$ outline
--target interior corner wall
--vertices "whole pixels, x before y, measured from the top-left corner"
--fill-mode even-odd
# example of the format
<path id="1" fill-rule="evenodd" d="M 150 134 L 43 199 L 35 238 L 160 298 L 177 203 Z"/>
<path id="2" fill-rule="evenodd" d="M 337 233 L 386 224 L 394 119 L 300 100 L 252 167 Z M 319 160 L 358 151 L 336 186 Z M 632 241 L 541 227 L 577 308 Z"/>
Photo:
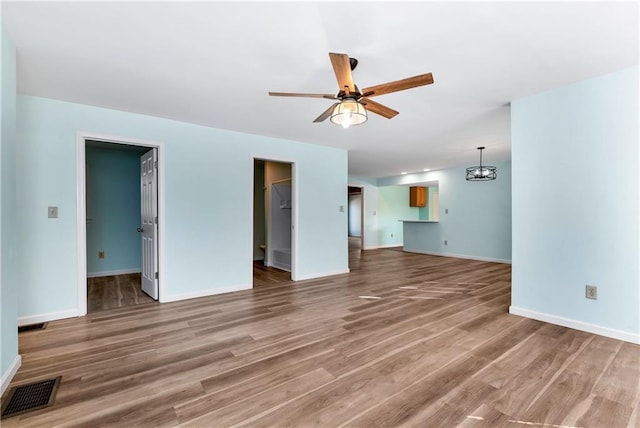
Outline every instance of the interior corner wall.
<path id="1" fill-rule="evenodd" d="M 20 365 L 20 357 L 18 353 L 17 321 L 18 295 L 18 272 L 16 268 L 19 249 L 16 231 L 17 227 L 18 215 L 16 208 L 16 151 L 17 147 L 16 128 L 16 49 L 4 30 L 0 28 L 1 47 L 0 86 L 1 90 L 0 109 L 0 174 L 1 178 L 0 191 L 0 342 L 0 395 L 5 390 Z"/>
<path id="2" fill-rule="evenodd" d="M 17 187 L 19 220 L 18 239 L 26 256 L 17 263 L 21 286 L 19 290 L 19 319 L 56 319 L 78 313 L 78 254 L 76 230 L 78 225 L 76 153 L 78 131 L 110 136 L 161 142 L 164 173 L 164 245 L 163 289 L 162 301 L 180 300 L 250 288 L 252 283 L 253 237 L 252 230 L 253 170 L 255 158 L 289 160 L 296 164 L 298 257 L 296 267 L 300 279 L 348 272 L 347 215 L 338 208 L 346 204 L 347 170 L 347 151 L 339 149 L 218 129 L 155 117 L 19 94 L 17 98 Z M 47 219 L 47 206 L 59 206 L 59 218 Z"/>
<path id="3" fill-rule="evenodd" d="M 87 276 L 102 276 L 141 272 L 141 237 L 137 230 L 141 223 L 140 152 L 108 148 L 86 147 L 86 208 Z M 98 252 L 104 252 L 104 258 L 98 258 Z"/>
<path id="4" fill-rule="evenodd" d="M 618 72 L 587 80 L 512 102 L 513 220 L 513 242 L 512 313 L 633 342 L 640 343 L 640 288 L 639 135 L 638 78 L 639 68 L 635 66 Z M 586 284 L 598 286 L 597 300 L 585 299 Z"/>
<path id="5" fill-rule="evenodd" d="M 362 188 L 362 199 L 363 221 L 361 232 L 363 235 L 363 249 L 371 249 L 380 247 L 378 235 L 379 234 L 377 206 L 378 206 L 378 190 L 375 178 L 370 178 L 354 176 L 348 176 L 348 184 Z M 348 193 L 346 186 L 343 192 Z"/>
<path id="6" fill-rule="evenodd" d="M 410 206 L 410 191 L 408 186 L 384 186 L 378 188 L 378 242 L 381 247 L 403 246 L 403 224 L 400 220 L 418 220 L 419 216 L 419 208 Z"/>
<path id="7" fill-rule="evenodd" d="M 362 194 L 354 194 L 348 196 L 348 235 L 354 237 L 361 237 L 362 233 L 362 227 L 361 223 L 362 215 Z"/>

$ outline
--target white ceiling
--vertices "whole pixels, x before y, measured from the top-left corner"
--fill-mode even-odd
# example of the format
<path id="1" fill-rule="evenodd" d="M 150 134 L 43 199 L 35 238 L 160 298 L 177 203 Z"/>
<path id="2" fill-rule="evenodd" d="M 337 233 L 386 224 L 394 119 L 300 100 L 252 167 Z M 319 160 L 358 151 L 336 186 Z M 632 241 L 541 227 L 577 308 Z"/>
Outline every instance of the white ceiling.
<path id="1" fill-rule="evenodd" d="M 375 177 L 477 163 L 477 146 L 485 145 L 484 162 L 510 159 L 509 101 L 638 64 L 638 2 L 407 2 L 193 2 L 2 2 L 2 24 L 16 45 L 18 60 L 18 92 L 174 119 L 214 127 L 348 149 L 350 174 Z M 401 113 L 390 120 L 371 114 L 368 123 L 345 130 L 328 122 L 311 123 L 332 101 L 323 99 L 268 97 L 267 91 L 337 93 L 337 85 L 327 52 L 347 53 L 360 61 L 353 78 L 360 88 L 429 72 L 433 72 L 435 84 L 374 98 Z"/>

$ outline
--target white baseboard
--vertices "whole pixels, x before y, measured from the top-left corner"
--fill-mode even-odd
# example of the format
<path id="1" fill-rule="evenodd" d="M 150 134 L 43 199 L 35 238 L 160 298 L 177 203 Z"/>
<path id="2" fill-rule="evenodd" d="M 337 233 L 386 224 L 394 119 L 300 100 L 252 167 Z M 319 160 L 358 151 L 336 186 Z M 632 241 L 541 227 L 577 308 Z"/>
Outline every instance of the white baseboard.
<path id="1" fill-rule="evenodd" d="M 87 272 L 87 278 L 101 277 L 108 276 L 123 275 L 128 274 L 141 273 L 141 269 L 139 268 L 135 268 L 133 269 L 125 269 L 108 271 L 94 272 Z"/>
<path id="2" fill-rule="evenodd" d="M 161 297 L 160 302 L 163 303 L 173 302 L 190 299 L 202 297 L 206 297 L 214 295 L 239 291 L 247 290 L 253 288 L 249 285 L 243 284 L 245 285 L 232 286 L 228 287 L 211 289 L 198 291 L 194 292 L 175 295 L 165 297 Z"/>
<path id="3" fill-rule="evenodd" d="M 79 316 L 77 308 L 71 310 L 41 314 L 28 316 L 18 317 L 17 322 L 18 326 L 29 325 L 39 323 L 52 321 L 62 319 L 75 317 Z"/>
<path id="4" fill-rule="evenodd" d="M 388 245 L 368 246 L 362 247 L 363 250 L 384 249 L 385 248 L 395 248 L 402 247 L 402 244 L 390 244 Z"/>
<path id="5" fill-rule="evenodd" d="M 449 257 L 466 259 L 482 261 L 490 262 L 494 262 L 508 264 L 512 264 L 511 260 L 505 259 L 492 258 L 476 256 L 448 253 L 434 252 L 422 251 L 410 250 L 404 249 L 403 251 L 411 253 L 424 254 L 429 255 Z"/>
<path id="6" fill-rule="evenodd" d="M 640 334 L 637 334 L 605 327 L 580 321 L 549 314 L 529 310 L 513 306 L 510 306 L 509 311 L 512 314 L 570 328 L 607 337 L 636 344 L 640 344 Z"/>
<path id="7" fill-rule="evenodd" d="M 298 277 L 292 280 L 297 281 L 312 279 L 320 278 L 325 277 L 350 273 L 350 269 L 346 269 L 344 270 L 334 271 L 330 272 L 318 273 L 303 275 L 298 276 Z"/>
<path id="8" fill-rule="evenodd" d="M 17 372 L 21 365 L 21 356 L 17 355 L 5 373 L 2 374 L 0 386 L 0 395 L 4 394 L 11 381 Z"/>

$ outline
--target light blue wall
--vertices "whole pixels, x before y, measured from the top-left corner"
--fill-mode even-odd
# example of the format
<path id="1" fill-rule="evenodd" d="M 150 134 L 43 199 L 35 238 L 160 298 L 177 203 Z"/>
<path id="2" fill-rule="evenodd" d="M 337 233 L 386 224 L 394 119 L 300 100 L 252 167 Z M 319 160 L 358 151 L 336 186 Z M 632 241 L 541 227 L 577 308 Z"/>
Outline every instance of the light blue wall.
<path id="1" fill-rule="evenodd" d="M 410 251 L 500 261 L 511 262 L 511 162 L 490 162 L 498 168 L 498 177 L 495 181 L 481 182 L 470 182 L 465 180 L 465 167 L 377 179 L 380 186 L 420 183 L 438 181 L 440 215 L 438 224 L 408 225 L 403 238 L 405 250 Z"/>
<path id="2" fill-rule="evenodd" d="M 360 194 L 348 195 L 348 232 L 349 236 L 357 237 L 361 237 L 362 233 L 362 195 Z"/>
<path id="3" fill-rule="evenodd" d="M 253 157 L 291 161 L 295 163 L 298 207 L 298 248 L 297 273 L 299 278 L 345 272 L 348 268 L 347 243 L 347 215 L 338 208 L 347 204 L 347 153 L 343 150 L 216 129 L 153 117 L 28 96 L 18 96 L 18 207 L 21 218 L 19 237 L 24 246 L 25 257 L 20 260 L 19 271 L 23 276 L 19 299 L 19 314 L 24 317 L 42 314 L 52 314 L 77 309 L 76 178 L 76 132 L 80 130 L 163 142 L 165 165 L 165 265 L 163 282 L 167 293 L 160 300 L 169 300 L 247 287 L 252 281 L 253 239 L 252 229 Z M 60 219 L 48 221 L 45 210 L 48 205 L 60 206 Z"/>
<path id="4" fill-rule="evenodd" d="M 87 274 L 102 274 L 120 271 L 141 271 L 141 237 L 137 230 L 141 223 L 140 196 L 140 153 L 132 151 L 91 147 L 86 147 L 86 215 L 88 220 L 86 228 L 87 250 Z M 105 259 L 98 259 L 98 251 L 105 251 Z"/>
<path id="5" fill-rule="evenodd" d="M 17 288 L 19 283 L 17 270 L 18 242 L 16 231 L 17 220 L 16 199 L 16 116 L 16 53 L 15 48 L 3 29 L 0 29 L 1 45 L 1 55 L 0 84 L 1 89 L 0 112 L 1 121 L 0 164 L 1 183 L 0 190 L 0 313 L 1 330 L 0 347 L 0 373 L 3 387 L 6 387 L 12 369 L 16 369 L 18 354 L 17 323 Z"/>
<path id="6" fill-rule="evenodd" d="M 403 246 L 403 223 L 398 220 L 417 220 L 419 217 L 419 208 L 409 206 L 409 187 L 405 186 L 385 186 L 378 188 L 378 243 L 382 246 Z"/>
<path id="7" fill-rule="evenodd" d="M 512 307 L 631 334 L 637 342 L 640 331 L 639 198 L 638 66 L 515 101 L 512 105 L 513 216 L 513 262 Z M 598 300 L 585 300 L 585 284 L 598 285 Z"/>

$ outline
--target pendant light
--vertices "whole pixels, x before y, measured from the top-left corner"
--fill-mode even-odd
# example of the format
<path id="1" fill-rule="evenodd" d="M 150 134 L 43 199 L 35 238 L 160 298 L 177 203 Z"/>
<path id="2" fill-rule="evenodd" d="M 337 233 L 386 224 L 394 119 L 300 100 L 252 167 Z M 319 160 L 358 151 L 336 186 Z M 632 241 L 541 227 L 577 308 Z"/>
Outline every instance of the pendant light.
<path id="1" fill-rule="evenodd" d="M 477 148 L 480 152 L 480 161 L 478 166 L 474 166 L 466 168 L 466 181 L 486 181 L 495 180 L 497 177 L 497 168 L 494 166 L 482 166 L 482 151 L 486 147 L 479 147 Z"/>

